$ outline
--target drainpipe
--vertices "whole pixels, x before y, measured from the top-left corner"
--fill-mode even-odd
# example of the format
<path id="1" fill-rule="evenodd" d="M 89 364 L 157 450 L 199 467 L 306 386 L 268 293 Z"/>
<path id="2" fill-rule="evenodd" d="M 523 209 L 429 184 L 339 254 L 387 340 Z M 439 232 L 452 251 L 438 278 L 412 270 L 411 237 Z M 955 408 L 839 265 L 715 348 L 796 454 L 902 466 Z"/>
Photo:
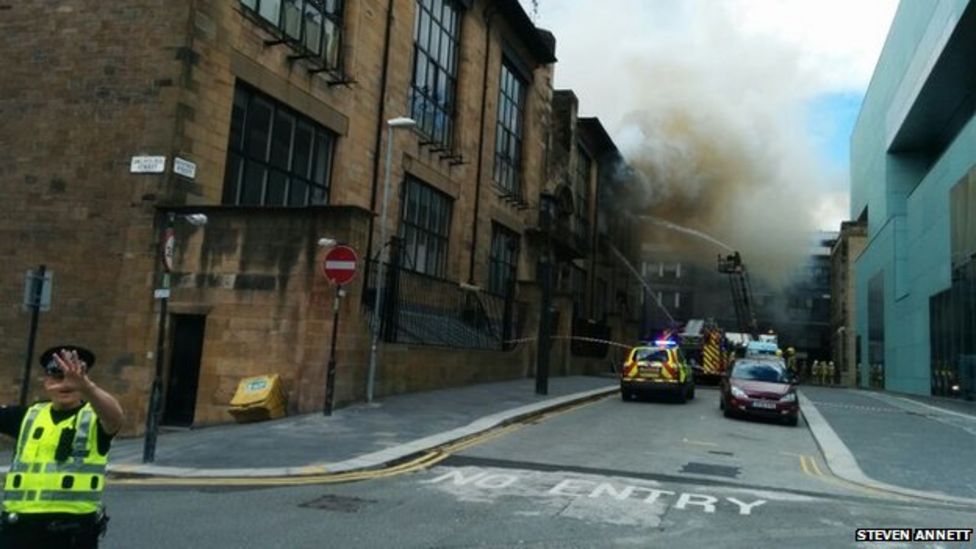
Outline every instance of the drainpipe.
<path id="1" fill-rule="evenodd" d="M 394 18 L 393 13 L 394 0 L 388 0 L 387 9 L 387 18 L 384 39 L 384 50 L 382 63 L 379 98 L 377 107 L 378 111 L 374 145 L 374 157 L 372 171 L 372 182 L 369 208 L 371 213 L 367 240 L 366 255 L 367 261 L 364 276 L 362 299 L 365 300 L 369 283 L 370 272 L 369 267 L 369 261 L 372 257 L 374 227 L 376 216 L 376 206 L 378 186 L 380 158 L 380 151 L 385 119 L 385 107 L 391 36 L 391 30 Z"/>
<path id="2" fill-rule="evenodd" d="M 482 176 L 483 155 L 486 113 L 486 102 L 488 90 L 488 71 L 490 55 L 491 20 L 497 11 L 493 4 L 485 9 L 483 16 L 486 28 L 485 41 L 485 54 L 483 64 L 483 86 L 481 104 L 479 140 L 476 167 L 476 179 L 474 212 L 472 224 L 472 237 L 470 253 L 468 283 L 474 285 L 475 252 L 477 247 L 478 230 Z"/>

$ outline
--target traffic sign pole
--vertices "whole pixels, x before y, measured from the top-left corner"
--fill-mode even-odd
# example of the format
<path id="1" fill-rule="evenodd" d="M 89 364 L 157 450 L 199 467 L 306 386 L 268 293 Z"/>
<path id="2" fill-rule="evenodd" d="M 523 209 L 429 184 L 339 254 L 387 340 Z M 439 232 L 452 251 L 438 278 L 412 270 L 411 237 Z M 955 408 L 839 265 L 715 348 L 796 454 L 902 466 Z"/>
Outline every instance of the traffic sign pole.
<path id="1" fill-rule="evenodd" d="M 29 386 L 30 367 L 32 362 L 42 298 L 45 282 L 46 265 L 40 265 L 37 271 L 31 274 L 30 307 L 32 312 L 27 351 L 21 387 L 19 402 L 20 406 L 26 406 L 27 397 Z"/>
<path id="2" fill-rule="evenodd" d="M 340 298 L 342 294 L 342 286 L 336 286 L 336 291 L 333 303 L 333 318 L 329 360 L 327 366 L 325 401 L 323 412 L 325 416 L 331 416 L 334 408 L 334 390 L 336 367 L 336 360 L 335 356 L 337 335 L 339 320 Z"/>
<path id="3" fill-rule="evenodd" d="M 339 321 L 340 299 L 344 295 L 343 286 L 355 277 L 358 260 L 357 254 L 351 247 L 340 245 L 329 250 L 323 262 L 323 271 L 325 276 L 335 287 L 335 294 L 333 302 L 333 318 L 329 357 L 326 370 L 325 402 L 323 408 L 323 415 L 331 416 L 334 407 L 336 360 L 335 356 Z"/>

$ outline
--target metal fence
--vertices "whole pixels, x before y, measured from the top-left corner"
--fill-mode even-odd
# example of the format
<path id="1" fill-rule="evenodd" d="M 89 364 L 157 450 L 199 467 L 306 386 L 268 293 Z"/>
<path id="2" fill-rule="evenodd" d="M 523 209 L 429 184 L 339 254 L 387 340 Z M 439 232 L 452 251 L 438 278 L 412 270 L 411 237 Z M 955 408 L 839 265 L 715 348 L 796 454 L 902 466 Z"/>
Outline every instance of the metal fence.
<path id="1" fill-rule="evenodd" d="M 512 347 L 508 342 L 519 337 L 522 330 L 520 319 L 524 318 L 527 304 L 514 301 L 514 291 L 510 291 L 508 296 L 500 296 L 473 289 L 466 289 L 456 282 L 430 276 L 388 264 L 384 268 L 383 297 L 381 301 L 380 330 L 382 339 L 387 342 L 443 346 L 474 349 L 503 350 Z M 375 308 L 377 262 L 371 260 L 365 304 L 372 318 Z"/>

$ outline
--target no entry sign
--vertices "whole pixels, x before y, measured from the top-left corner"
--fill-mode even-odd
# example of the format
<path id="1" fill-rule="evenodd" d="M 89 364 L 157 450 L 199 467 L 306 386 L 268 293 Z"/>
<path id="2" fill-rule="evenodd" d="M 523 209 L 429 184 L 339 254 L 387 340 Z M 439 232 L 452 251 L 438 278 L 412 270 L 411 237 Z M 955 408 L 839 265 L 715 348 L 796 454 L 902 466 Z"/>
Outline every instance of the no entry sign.
<path id="1" fill-rule="evenodd" d="M 353 279 L 356 274 L 358 259 L 356 252 L 351 248 L 347 246 L 340 245 L 333 248 L 327 253 L 323 263 L 323 270 L 326 277 L 329 281 L 336 285 L 344 285 Z"/>

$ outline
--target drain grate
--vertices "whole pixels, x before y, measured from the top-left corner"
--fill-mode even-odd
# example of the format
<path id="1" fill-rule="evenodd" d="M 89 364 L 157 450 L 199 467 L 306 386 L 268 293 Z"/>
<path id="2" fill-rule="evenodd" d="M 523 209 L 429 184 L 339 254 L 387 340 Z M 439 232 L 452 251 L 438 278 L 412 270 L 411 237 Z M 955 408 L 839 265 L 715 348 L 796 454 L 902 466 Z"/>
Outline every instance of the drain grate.
<path id="1" fill-rule="evenodd" d="M 740 473 L 740 468 L 736 467 L 693 462 L 688 462 L 683 467 L 680 472 L 685 473 L 697 474 L 730 478 L 736 478 Z"/>
<path id="2" fill-rule="evenodd" d="M 731 452 L 725 451 L 719 451 L 711 450 L 707 453 L 718 455 L 727 456 L 733 456 L 735 455 Z"/>
<path id="3" fill-rule="evenodd" d="M 368 504 L 375 503 L 375 500 L 370 500 L 353 497 L 330 495 L 326 495 L 298 505 L 301 507 L 347 513 L 357 513 Z"/>

